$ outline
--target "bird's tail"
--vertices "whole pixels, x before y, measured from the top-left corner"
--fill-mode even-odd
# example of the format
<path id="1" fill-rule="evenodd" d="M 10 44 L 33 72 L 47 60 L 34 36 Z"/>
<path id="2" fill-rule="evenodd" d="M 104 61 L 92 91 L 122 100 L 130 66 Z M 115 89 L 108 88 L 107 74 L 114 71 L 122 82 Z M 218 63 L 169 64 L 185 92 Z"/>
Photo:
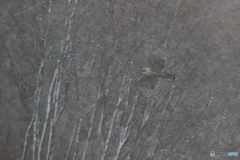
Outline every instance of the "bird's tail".
<path id="1" fill-rule="evenodd" d="M 170 81 L 173 81 L 175 78 L 175 73 L 163 72 L 163 74 L 159 76 L 162 78 L 166 79 Z"/>

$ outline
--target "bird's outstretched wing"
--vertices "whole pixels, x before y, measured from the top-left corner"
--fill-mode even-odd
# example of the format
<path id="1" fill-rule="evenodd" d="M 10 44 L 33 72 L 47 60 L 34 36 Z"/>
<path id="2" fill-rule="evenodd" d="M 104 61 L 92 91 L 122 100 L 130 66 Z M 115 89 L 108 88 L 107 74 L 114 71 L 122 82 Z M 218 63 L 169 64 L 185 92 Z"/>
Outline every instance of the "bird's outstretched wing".
<path id="1" fill-rule="evenodd" d="M 156 73 L 160 73 L 164 71 L 166 68 L 167 53 L 164 49 L 160 48 L 159 48 L 155 50 L 148 55 L 147 60 L 147 65 L 152 71 Z"/>
<path id="2" fill-rule="evenodd" d="M 138 90 L 144 97 L 149 98 L 152 94 L 154 90 L 160 82 L 161 80 L 162 79 L 155 75 L 143 75 L 142 77 L 138 79 Z"/>

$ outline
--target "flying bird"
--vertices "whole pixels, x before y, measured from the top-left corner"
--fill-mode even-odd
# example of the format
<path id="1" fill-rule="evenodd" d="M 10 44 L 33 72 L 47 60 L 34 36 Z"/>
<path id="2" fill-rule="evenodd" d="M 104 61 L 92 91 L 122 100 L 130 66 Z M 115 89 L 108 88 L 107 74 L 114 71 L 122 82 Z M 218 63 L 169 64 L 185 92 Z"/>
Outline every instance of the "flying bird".
<path id="1" fill-rule="evenodd" d="M 172 81 L 175 79 L 175 75 L 174 73 L 170 73 L 166 71 L 167 59 L 167 53 L 164 49 L 160 48 L 159 48 L 151 52 L 147 57 L 147 62 L 146 66 L 141 68 L 142 75 L 138 80 L 138 90 L 144 97 L 149 98 L 152 94 L 154 90 L 158 85 L 161 81 L 161 79 L 166 79 L 170 81 Z"/>

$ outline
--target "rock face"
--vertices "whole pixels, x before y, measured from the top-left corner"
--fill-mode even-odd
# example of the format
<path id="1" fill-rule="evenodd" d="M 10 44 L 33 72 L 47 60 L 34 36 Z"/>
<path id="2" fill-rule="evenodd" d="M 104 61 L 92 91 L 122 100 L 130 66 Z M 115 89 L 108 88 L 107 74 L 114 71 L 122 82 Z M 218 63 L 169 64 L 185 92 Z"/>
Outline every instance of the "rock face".
<path id="1" fill-rule="evenodd" d="M 47 2 L 34 2 L 6 1 L 1 3 L 0 48 L 1 46 L 0 61 L 0 160 L 17 159 L 55 159 L 59 160 L 76 159 L 88 160 L 99 159 L 113 159 L 117 160 L 138 159 L 158 160 L 163 159 L 209 159 L 210 151 L 221 152 L 239 152 L 240 138 L 239 117 L 240 91 L 240 29 L 240 0 L 218 1 L 183 1 L 179 0 L 173 1 L 158 0 L 142 1 L 110 1 L 100 2 L 92 0 L 86 1 L 68 1 L 60 0 Z M 136 85 L 137 80 L 141 74 L 140 68 L 145 64 L 145 56 L 160 46 L 168 51 L 168 70 L 176 74 L 176 80 L 170 83 L 163 80 L 150 98 L 146 99 L 138 93 Z"/>

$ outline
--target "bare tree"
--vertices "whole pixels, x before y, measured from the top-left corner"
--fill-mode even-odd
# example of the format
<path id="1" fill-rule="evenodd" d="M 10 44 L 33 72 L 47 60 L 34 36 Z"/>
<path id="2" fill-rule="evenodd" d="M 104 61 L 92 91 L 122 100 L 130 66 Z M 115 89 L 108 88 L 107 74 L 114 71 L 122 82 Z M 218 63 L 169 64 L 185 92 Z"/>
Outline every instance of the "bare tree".
<path id="1" fill-rule="evenodd" d="M 239 58 L 238 51 L 240 39 L 237 35 L 239 26 L 239 18 L 234 16 L 240 3 L 236 0 L 225 2 L 195 2 L 178 0 L 173 2 L 152 0 L 148 1 L 112 1 L 48 0 L 23 2 L 17 1 L 8 2 L 3 0 L 0 4 L 2 12 L 0 30 L 1 34 L 0 73 L 0 159 L 37 160 L 66 160 L 105 160 L 109 159 L 118 160 L 127 160 L 192 159 L 208 159 L 210 150 L 222 152 L 233 151 L 240 152 L 239 147 L 238 115 L 239 111 Z M 176 73 L 176 82 L 163 81 L 154 92 L 152 97 L 146 99 L 138 93 L 136 83 L 141 74 L 140 67 L 144 67 L 146 54 L 159 47 L 164 47 L 168 52 L 168 68 Z"/>

